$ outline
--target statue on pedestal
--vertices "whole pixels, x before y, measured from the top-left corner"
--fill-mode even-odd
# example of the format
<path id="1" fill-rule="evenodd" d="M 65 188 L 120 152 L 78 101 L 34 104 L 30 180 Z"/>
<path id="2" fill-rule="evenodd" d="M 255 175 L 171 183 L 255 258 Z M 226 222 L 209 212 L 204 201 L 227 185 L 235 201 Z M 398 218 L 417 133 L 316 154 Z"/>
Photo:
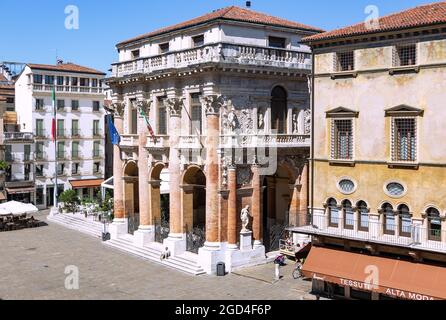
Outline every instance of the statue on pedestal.
<path id="1" fill-rule="evenodd" d="M 242 228 L 241 233 L 247 233 L 251 231 L 247 228 L 249 224 L 250 220 L 250 215 L 251 217 L 250 211 L 250 207 L 248 204 L 246 207 L 241 210 L 241 214 Z"/>

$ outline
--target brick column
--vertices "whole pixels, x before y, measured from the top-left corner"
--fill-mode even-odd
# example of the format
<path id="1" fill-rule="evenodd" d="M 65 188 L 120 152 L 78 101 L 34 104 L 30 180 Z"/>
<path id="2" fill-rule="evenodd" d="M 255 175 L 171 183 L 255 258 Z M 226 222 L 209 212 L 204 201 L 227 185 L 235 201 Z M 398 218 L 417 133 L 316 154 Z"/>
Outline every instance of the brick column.
<path id="1" fill-rule="evenodd" d="M 124 219 L 124 201 L 123 197 L 124 193 L 123 184 L 123 165 L 120 148 L 118 145 L 113 145 L 113 163 L 114 185 L 114 219 Z M 114 124 L 119 134 L 123 134 L 123 114 L 124 108 L 122 104 L 115 104 L 114 107 L 115 112 L 114 115 Z"/>
<path id="2" fill-rule="evenodd" d="M 218 232 L 218 183 L 219 179 L 218 177 L 219 169 L 217 152 L 219 143 L 219 116 L 217 112 L 208 109 L 206 112 L 207 127 L 206 148 L 206 241 L 209 243 L 215 243 L 219 241 Z"/>
<path id="3" fill-rule="evenodd" d="M 145 227 L 153 225 L 150 209 L 149 198 L 149 185 L 148 183 L 150 179 L 149 175 L 148 152 L 146 148 L 148 131 L 147 125 L 145 119 L 141 114 L 149 114 L 149 104 L 145 101 L 138 101 L 137 104 L 140 115 L 138 121 L 138 133 L 139 137 L 138 156 L 139 182 L 139 202 L 140 222 L 140 226 Z"/>
<path id="4" fill-rule="evenodd" d="M 165 101 L 166 106 L 169 111 L 169 143 L 170 147 L 169 158 L 169 174 L 170 182 L 169 180 L 170 198 L 170 232 L 174 238 L 178 238 L 179 234 L 183 233 L 183 227 L 181 224 L 181 191 L 180 187 L 181 183 L 181 165 L 178 147 L 181 133 L 181 122 L 182 100 L 175 98 L 170 98 Z"/>
<path id="5" fill-rule="evenodd" d="M 252 208 L 253 226 L 253 230 L 254 248 L 257 246 L 261 246 L 263 241 L 263 232 L 262 228 L 263 224 L 262 205 L 261 200 L 261 192 L 260 169 L 258 165 L 253 165 L 252 168 L 253 175 L 252 180 L 253 193 L 252 194 Z"/>
<path id="6" fill-rule="evenodd" d="M 238 216 L 237 211 L 237 184 L 236 167 L 231 165 L 228 169 L 228 187 L 229 191 L 228 204 L 228 245 L 230 249 L 236 249 L 238 240 L 237 227 L 237 220 Z"/>

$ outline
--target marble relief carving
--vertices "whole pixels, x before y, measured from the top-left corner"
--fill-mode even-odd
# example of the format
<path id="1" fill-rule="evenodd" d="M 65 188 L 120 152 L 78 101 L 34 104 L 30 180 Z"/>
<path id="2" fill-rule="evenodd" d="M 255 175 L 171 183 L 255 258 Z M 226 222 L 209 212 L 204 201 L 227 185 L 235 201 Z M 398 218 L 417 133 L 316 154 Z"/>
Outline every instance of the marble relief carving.
<path id="1" fill-rule="evenodd" d="M 311 111 L 310 109 L 306 109 L 304 113 L 304 133 L 307 134 L 311 134 Z"/>

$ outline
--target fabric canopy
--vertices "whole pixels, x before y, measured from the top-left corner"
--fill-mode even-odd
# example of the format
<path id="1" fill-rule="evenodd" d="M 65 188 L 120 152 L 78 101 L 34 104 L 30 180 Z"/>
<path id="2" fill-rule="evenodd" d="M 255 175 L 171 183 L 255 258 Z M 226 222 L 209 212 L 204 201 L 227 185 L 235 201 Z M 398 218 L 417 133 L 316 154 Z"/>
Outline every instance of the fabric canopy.
<path id="1" fill-rule="evenodd" d="M 101 185 L 104 181 L 103 179 L 86 179 L 84 180 L 71 180 L 70 183 L 72 185 L 73 189 L 85 188 L 89 188 L 100 187 Z"/>
<path id="2" fill-rule="evenodd" d="M 377 292 L 395 298 L 410 300 L 442 300 L 446 299 L 446 268 L 431 265 L 356 253 L 318 247 L 313 247 L 303 267 L 303 272 L 305 276 L 344 286 L 350 287 L 354 289 Z M 376 275 L 377 283 L 369 281 L 373 279 L 372 275 Z"/>

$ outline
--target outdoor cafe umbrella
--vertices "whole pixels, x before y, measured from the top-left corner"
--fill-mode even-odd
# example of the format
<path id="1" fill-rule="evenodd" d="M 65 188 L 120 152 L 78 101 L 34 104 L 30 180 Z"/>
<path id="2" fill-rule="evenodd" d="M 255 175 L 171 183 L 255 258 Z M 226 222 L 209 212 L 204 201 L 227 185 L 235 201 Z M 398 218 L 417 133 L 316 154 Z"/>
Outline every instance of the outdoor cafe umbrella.
<path id="1" fill-rule="evenodd" d="M 18 215 L 33 213 L 34 213 L 38 212 L 38 208 L 35 206 L 31 204 L 27 204 L 15 201 L 12 201 L 1 204 L 0 205 L 0 214 L 5 215 L 9 214 Z"/>

